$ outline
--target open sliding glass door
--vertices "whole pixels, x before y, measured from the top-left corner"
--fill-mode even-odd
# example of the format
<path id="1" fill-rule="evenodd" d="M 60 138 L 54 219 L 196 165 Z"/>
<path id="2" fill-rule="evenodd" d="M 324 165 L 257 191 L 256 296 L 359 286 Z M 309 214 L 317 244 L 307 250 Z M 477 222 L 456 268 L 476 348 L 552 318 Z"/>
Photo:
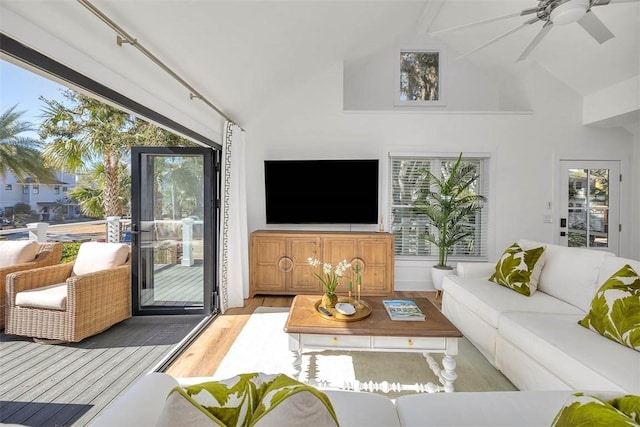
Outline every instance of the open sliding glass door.
<path id="1" fill-rule="evenodd" d="M 217 310 L 216 285 L 216 249 L 218 216 L 214 204 L 219 181 L 214 163 L 219 157 L 219 153 L 210 148 L 162 147 L 134 147 L 131 153 L 132 175 L 132 297 L 134 314 L 209 314 Z"/>

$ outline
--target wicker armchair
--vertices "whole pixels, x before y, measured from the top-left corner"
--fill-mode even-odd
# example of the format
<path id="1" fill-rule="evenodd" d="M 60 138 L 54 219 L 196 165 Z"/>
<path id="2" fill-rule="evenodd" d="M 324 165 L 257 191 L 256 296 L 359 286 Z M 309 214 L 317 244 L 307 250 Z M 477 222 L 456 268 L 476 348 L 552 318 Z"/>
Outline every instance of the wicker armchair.
<path id="1" fill-rule="evenodd" d="M 5 333 L 32 337 L 37 339 L 52 340 L 63 342 L 77 342 L 103 331 L 117 323 L 131 317 L 130 263 L 127 250 L 124 264 L 105 269 L 95 266 L 95 271 L 85 272 L 76 265 L 80 263 L 85 245 L 119 245 L 117 244 L 92 242 L 81 245 L 77 260 L 73 262 L 21 272 L 13 273 L 7 277 L 7 321 Z M 24 298 L 20 299 L 19 293 L 33 295 L 39 292 L 56 289 L 60 307 L 51 307 L 46 304 L 24 303 Z M 93 253 L 103 255 L 104 251 L 93 246 Z M 94 258 L 95 265 L 101 263 L 103 258 Z M 84 262 L 86 271 L 88 257 L 84 256 Z"/>
<path id="2" fill-rule="evenodd" d="M 59 264 L 62 256 L 62 243 L 40 243 L 36 257 L 32 261 L 0 268 L 0 282 L 2 285 L 2 292 L 0 292 L 0 329 L 4 328 L 5 322 L 5 312 L 6 290 L 5 285 L 7 276 L 11 273 L 38 268 L 53 265 Z"/>

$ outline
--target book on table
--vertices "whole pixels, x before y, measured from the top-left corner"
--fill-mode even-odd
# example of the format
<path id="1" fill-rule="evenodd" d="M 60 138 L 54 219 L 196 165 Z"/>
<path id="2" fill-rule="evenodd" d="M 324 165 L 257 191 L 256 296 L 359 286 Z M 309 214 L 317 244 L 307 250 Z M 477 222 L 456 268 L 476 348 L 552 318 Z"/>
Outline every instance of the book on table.
<path id="1" fill-rule="evenodd" d="M 424 314 L 413 300 L 397 299 L 383 299 L 383 305 L 387 312 L 391 320 L 410 321 L 425 321 L 425 316 Z"/>

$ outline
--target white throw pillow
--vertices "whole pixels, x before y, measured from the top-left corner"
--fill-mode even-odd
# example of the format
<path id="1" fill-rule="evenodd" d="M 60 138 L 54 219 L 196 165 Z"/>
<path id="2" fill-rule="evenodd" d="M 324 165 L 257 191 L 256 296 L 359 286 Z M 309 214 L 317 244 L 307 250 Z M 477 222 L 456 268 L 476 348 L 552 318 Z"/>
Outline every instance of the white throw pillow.
<path id="1" fill-rule="evenodd" d="M 73 269 L 73 274 L 78 275 L 86 274 L 119 266 L 124 264 L 127 260 L 130 249 L 127 244 L 119 243 L 91 242 L 87 242 L 81 244 Z"/>
<path id="2" fill-rule="evenodd" d="M 0 242 L 0 267 L 4 267 L 22 264 L 33 261 L 37 255 L 38 247 L 38 243 L 33 241 L 23 240 L 18 241 L 4 241 Z"/>

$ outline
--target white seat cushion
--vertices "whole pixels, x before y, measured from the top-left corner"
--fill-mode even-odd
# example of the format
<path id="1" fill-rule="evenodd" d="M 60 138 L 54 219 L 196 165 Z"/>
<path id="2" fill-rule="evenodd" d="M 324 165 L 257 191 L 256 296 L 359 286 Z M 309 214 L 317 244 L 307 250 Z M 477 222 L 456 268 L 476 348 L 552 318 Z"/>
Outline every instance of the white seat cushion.
<path id="1" fill-rule="evenodd" d="M 33 241 L 23 240 L 18 241 L 4 241 L 0 242 L 0 267 L 4 267 L 22 264 L 33 261 L 37 255 L 38 247 L 38 243 Z"/>
<path id="2" fill-rule="evenodd" d="M 15 303 L 17 306 L 57 310 L 66 311 L 67 293 L 67 287 L 66 283 L 60 283 L 31 290 L 24 291 L 17 293 Z"/>
<path id="3" fill-rule="evenodd" d="M 73 275 L 80 275 L 108 269 L 125 264 L 129 254 L 130 248 L 127 244 L 119 243 L 91 242 L 81 243 L 78 254 L 73 267 Z"/>
<path id="4" fill-rule="evenodd" d="M 621 345 L 581 326 L 577 323 L 582 317 L 578 315 L 546 314 L 513 312 L 504 314 L 499 323 L 499 333 L 503 338 L 524 351 L 532 358 L 551 372 L 562 378 L 571 386 L 576 389 L 607 390 L 619 390 L 640 395 L 640 352 Z M 502 364 L 510 362 L 501 359 L 498 354 L 499 368 L 503 369 Z"/>
<path id="5" fill-rule="evenodd" d="M 447 276 L 443 283 L 443 290 L 480 317 L 493 327 L 497 328 L 500 315 L 505 312 L 512 311 L 519 311 L 549 313 L 576 314 L 584 316 L 585 312 L 571 305 L 550 296 L 542 292 L 537 292 L 530 296 L 524 296 L 510 289 L 484 279 L 462 279 L 456 276 Z"/>

